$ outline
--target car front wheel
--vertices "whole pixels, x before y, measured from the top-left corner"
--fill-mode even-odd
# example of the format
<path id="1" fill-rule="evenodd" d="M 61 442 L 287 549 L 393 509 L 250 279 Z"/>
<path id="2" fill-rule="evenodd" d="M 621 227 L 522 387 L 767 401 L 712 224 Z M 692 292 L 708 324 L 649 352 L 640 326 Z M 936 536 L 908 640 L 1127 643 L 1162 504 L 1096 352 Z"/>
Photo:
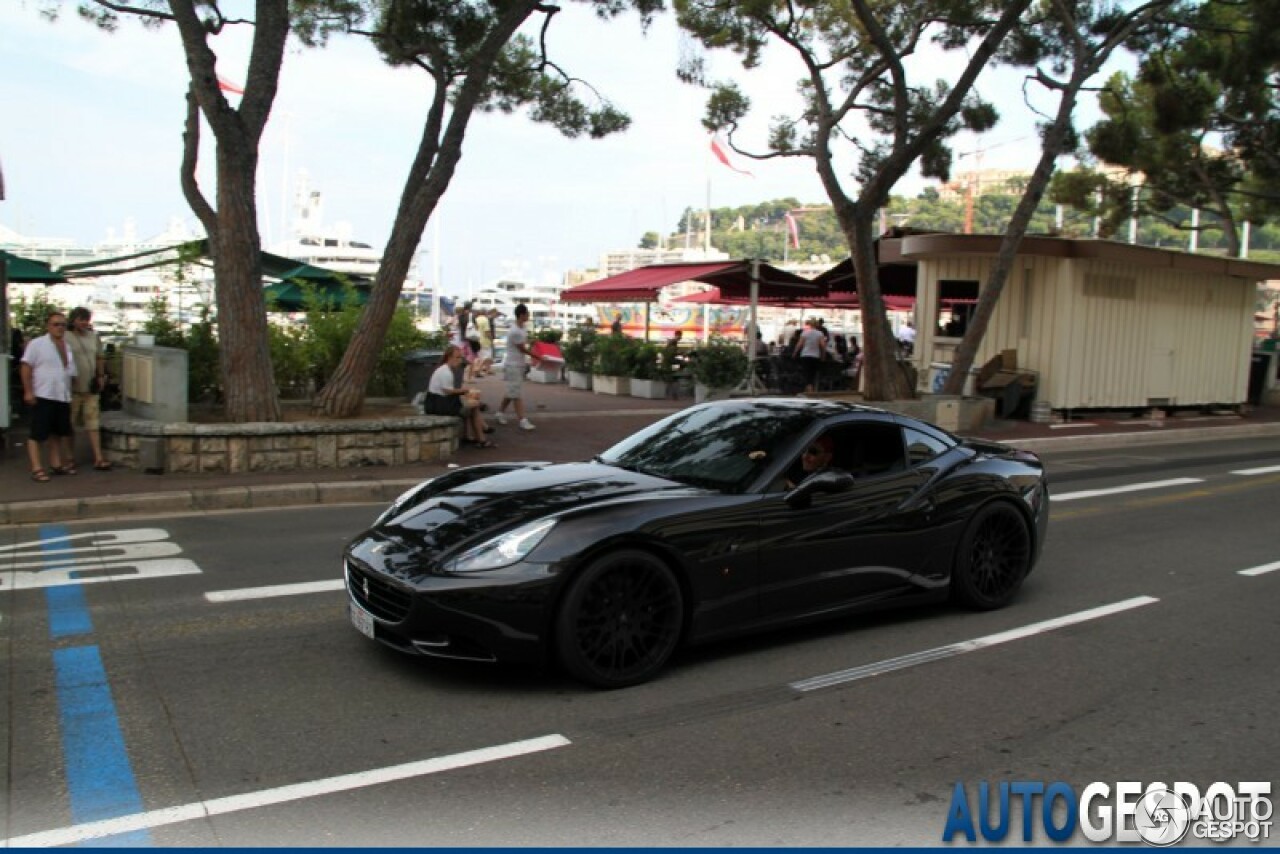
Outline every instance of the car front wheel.
<path id="1" fill-rule="evenodd" d="M 625 550 L 600 557 L 574 578 L 560 610 L 555 629 L 556 646 L 560 663 L 571 675 L 591 685 L 604 688 L 616 688 L 641 683 L 653 677 L 668 660 L 678 644 L 682 627 L 683 599 L 680 585 L 669 567 L 658 558 L 643 551 Z"/>
<path id="2" fill-rule="evenodd" d="M 952 596 L 963 605 L 980 610 L 990 610 L 1004 606 L 1013 598 L 1031 567 L 1032 544 L 1029 529 L 1024 517 L 1014 507 L 1001 503 L 988 505 L 979 511 L 971 521 L 961 541 L 955 562 L 951 583 Z"/>

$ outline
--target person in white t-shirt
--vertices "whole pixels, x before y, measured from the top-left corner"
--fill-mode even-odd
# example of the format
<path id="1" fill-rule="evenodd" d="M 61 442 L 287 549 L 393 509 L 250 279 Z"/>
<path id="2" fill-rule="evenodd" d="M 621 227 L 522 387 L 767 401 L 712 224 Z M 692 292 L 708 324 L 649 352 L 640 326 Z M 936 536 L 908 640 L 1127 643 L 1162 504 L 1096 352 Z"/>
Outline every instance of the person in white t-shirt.
<path id="1" fill-rule="evenodd" d="M 480 395 L 478 390 L 466 388 L 458 383 L 458 369 L 462 366 L 463 354 L 459 346 L 451 344 L 446 349 L 441 363 L 432 374 L 423 405 L 424 413 L 431 415 L 455 415 L 463 419 L 463 430 L 462 443 L 481 448 L 492 448 L 497 446 L 484 438 L 487 430 L 480 407 Z"/>
<path id="2" fill-rule="evenodd" d="M 911 321 L 908 321 L 905 325 L 900 328 L 897 335 L 901 350 L 904 356 L 912 356 L 916 337 L 916 331 Z"/>
<path id="3" fill-rule="evenodd" d="M 23 389 L 23 400 L 31 412 L 30 430 L 27 443 L 32 479 L 38 482 L 49 482 L 51 474 L 74 475 L 78 473 L 73 463 L 71 408 L 73 383 L 77 375 L 76 363 L 66 340 L 68 321 L 65 313 L 50 312 L 46 322 L 47 333 L 28 342 L 21 360 L 20 373 Z M 46 470 L 42 462 L 41 447 L 48 444 L 50 469 Z"/>
<path id="4" fill-rule="evenodd" d="M 505 413 L 509 404 L 513 404 L 519 427 L 524 430 L 535 430 L 535 426 L 526 417 L 522 393 L 526 370 L 531 364 L 536 366 L 539 361 L 533 354 L 529 344 L 528 332 L 525 328 L 529 318 L 529 311 L 526 305 L 521 303 L 514 309 L 514 321 L 508 330 L 503 365 L 503 376 L 506 387 L 505 394 L 495 418 L 499 424 L 505 425 L 507 421 Z"/>

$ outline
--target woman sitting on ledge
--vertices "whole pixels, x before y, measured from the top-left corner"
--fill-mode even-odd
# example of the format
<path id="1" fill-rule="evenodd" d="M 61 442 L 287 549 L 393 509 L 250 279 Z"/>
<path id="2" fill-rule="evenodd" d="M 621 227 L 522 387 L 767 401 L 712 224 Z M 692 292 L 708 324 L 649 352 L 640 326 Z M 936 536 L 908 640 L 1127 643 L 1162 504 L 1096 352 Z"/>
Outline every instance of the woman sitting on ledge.
<path id="1" fill-rule="evenodd" d="M 463 434 L 462 443 L 481 448 L 492 448 L 497 446 L 484 438 L 488 431 L 482 415 L 479 391 L 465 389 L 459 381 L 459 368 L 464 360 L 460 346 L 451 344 L 446 348 L 441 364 L 432 374 L 423 406 L 425 415 L 461 416 L 463 423 Z"/>

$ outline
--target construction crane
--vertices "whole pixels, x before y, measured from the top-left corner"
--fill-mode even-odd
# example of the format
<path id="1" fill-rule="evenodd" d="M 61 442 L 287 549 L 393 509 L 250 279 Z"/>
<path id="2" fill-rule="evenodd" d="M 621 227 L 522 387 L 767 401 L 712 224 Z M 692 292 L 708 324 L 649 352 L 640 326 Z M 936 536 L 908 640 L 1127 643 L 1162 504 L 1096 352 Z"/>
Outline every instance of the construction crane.
<path id="1" fill-rule="evenodd" d="M 974 200 L 979 193 L 977 192 L 984 155 L 988 151 L 1025 140 L 1028 136 L 1024 136 L 1004 141 L 957 154 L 957 160 L 971 156 L 975 157 L 975 168 L 971 170 L 965 183 L 964 234 L 973 234 Z"/>

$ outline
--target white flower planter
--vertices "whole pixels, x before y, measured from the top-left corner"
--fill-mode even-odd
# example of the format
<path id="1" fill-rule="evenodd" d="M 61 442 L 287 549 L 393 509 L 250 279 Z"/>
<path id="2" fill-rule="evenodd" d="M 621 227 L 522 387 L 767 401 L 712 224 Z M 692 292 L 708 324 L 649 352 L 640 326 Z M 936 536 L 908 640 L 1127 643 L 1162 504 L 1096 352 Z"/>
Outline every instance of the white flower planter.
<path id="1" fill-rule="evenodd" d="M 652 399 L 665 399 L 667 395 L 667 381 L 659 380 L 638 379 L 632 378 L 630 382 L 630 395 L 637 398 Z"/>
<path id="2" fill-rule="evenodd" d="M 589 391 L 592 390 L 592 375 L 588 373 L 569 370 L 567 373 L 567 377 L 570 388 Z"/>
<path id="3" fill-rule="evenodd" d="M 619 396 L 625 396 L 629 394 L 629 378 L 620 376 L 592 375 L 592 388 L 595 393 Z"/>
<path id="4" fill-rule="evenodd" d="M 562 380 L 562 366 L 556 366 L 551 368 L 543 367 L 531 368 L 527 377 L 529 381 L 537 383 L 548 384 L 560 383 Z"/>

